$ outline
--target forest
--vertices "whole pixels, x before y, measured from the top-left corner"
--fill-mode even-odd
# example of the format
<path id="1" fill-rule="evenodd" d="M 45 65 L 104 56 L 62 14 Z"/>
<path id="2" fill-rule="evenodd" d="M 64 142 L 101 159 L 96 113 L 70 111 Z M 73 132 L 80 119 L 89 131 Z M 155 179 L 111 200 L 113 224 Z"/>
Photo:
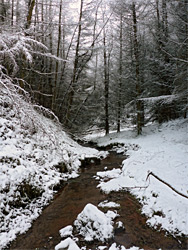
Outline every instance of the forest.
<path id="1" fill-rule="evenodd" d="M 180 117 L 187 117 L 187 83 L 188 43 L 187 0 L 157 0 L 141 1 L 119 0 L 115 1 L 95 0 L 74 0 L 70 1 L 64 0 L 0 0 L 0 55 L 1 85 L 9 86 L 5 82 L 11 83 L 18 95 L 23 94 L 25 98 L 29 98 L 35 103 L 51 110 L 67 130 L 74 134 L 102 128 L 108 134 L 110 129 L 120 131 L 122 123 L 130 121 L 136 125 L 138 134 L 142 133 L 142 128 L 147 122 L 156 120 L 161 122 Z"/>
<path id="2" fill-rule="evenodd" d="M 156 249 L 188 249 L 188 219 L 187 215 L 188 201 L 188 136 L 188 0 L 0 0 L 0 249 L 5 250 L 25 249 L 86 250 L 133 250 Z"/>

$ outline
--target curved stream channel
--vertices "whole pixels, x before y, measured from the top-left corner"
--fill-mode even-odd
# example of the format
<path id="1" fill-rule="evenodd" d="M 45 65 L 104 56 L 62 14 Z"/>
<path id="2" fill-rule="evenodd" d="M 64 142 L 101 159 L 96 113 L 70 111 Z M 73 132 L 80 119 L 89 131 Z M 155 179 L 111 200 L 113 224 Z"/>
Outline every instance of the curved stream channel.
<path id="1" fill-rule="evenodd" d="M 106 246 L 110 245 L 114 242 L 123 245 L 127 248 L 135 246 L 146 249 L 186 249 L 186 239 L 181 239 L 177 240 L 171 236 L 167 237 L 164 232 L 157 232 L 146 225 L 146 219 L 140 212 L 140 206 L 136 199 L 135 199 L 127 192 L 122 192 L 106 194 L 101 193 L 99 189 L 96 187 L 98 183 L 93 177 L 97 171 L 103 171 L 105 166 L 109 170 L 115 168 L 119 168 L 126 156 L 118 155 L 114 152 L 110 152 L 109 156 L 97 165 L 93 163 L 87 168 L 83 169 L 80 177 L 68 181 L 67 185 L 58 192 L 54 199 L 48 207 L 46 207 L 40 217 L 34 222 L 32 227 L 26 234 L 18 236 L 17 240 L 12 243 L 9 249 L 53 249 L 61 240 L 59 233 L 60 229 L 68 225 L 72 225 L 78 214 L 82 211 L 86 204 L 91 203 L 97 206 L 99 202 L 106 200 L 117 202 L 122 206 L 118 210 L 118 214 L 121 216 L 117 219 L 124 223 L 125 229 L 124 231 L 116 230 L 114 239 L 108 244 L 107 242 Z M 101 243 L 93 242 L 95 243 L 87 245 L 87 249 L 95 250 L 97 245 L 105 245 Z"/>

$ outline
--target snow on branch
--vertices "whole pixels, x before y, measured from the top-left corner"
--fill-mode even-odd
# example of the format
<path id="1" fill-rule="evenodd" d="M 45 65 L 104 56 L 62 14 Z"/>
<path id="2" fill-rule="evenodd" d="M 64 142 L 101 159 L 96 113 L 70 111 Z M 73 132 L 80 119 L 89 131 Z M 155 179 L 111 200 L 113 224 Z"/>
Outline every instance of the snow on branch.
<path id="1" fill-rule="evenodd" d="M 46 121 L 45 117 L 54 119 L 57 125 L 57 129 L 61 130 L 60 123 L 59 125 L 58 119 L 52 111 L 39 105 L 32 103 L 29 93 L 22 88 L 17 84 L 15 84 L 15 79 L 13 79 L 4 73 L 4 67 L 0 65 L 0 102 L 2 110 L 1 115 L 3 115 L 4 104 L 7 103 L 13 117 L 15 116 L 19 118 L 21 126 L 30 131 L 31 135 L 39 131 L 48 136 L 51 142 L 56 145 L 58 140 L 57 139 L 56 132 L 52 130 Z M 38 115 L 42 113 L 42 116 Z"/>
<path id="2" fill-rule="evenodd" d="M 46 125 L 46 117 L 55 120 L 57 125 L 57 129 L 61 130 L 60 124 L 58 121 L 58 119 L 52 111 L 41 106 L 36 104 L 32 104 L 31 98 L 29 94 L 22 86 L 28 84 L 22 79 L 16 78 L 16 75 L 19 70 L 20 65 L 30 65 L 33 61 L 33 55 L 44 56 L 49 57 L 54 60 L 58 60 L 60 59 L 48 53 L 48 48 L 43 44 L 30 37 L 27 36 L 23 33 L 14 33 L 4 32 L 0 34 L 0 98 L 2 110 L 3 112 L 4 107 L 3 103 L 7 103 L 10 107 L 9 108 L 14 115 L 19 118 L 21 122 L 21 126 L 27 129 L 32 133 L 36 133 L 38 131 L 42 132 L 49 137 L 53 144 L 58 144 L 55 142 L 58 142 L 56 132 L 52 131 L 51 127 Z M 39 113 L 42 114 L 40 117 Z"/>
<path id="3" fill-rule="evenodd" d="M 178 98 L 177 97 L 176 95 L 163 95 L 161 96 L 151 97 L 145 98 L 141 98 L 138 100 L 144 101 L 146 103 L 154 103 L 159 102 L 166 103 L 170 103 Z"/>
<path id="4" fill-rule="evenodd" d="M 14 76 L 17 72 L 19 68 L 18 66 L 18 62 L 20 61 L 24 61 L 29 64 L 31 64 L 33 60 L 33 54 L 38 52 L 41 55 L 50 55 L 47 52 L 48 48 L 43 44 L 29 37 L 24 36 L 24 34 L 18 33 L 13 34 L 7 33 L 1 33 L 0 36 L 0 65 L 4 66 L 7 70 L 9 75 L 10 75 Z M 43 51 L 41 52 L 38 51 Z"/>

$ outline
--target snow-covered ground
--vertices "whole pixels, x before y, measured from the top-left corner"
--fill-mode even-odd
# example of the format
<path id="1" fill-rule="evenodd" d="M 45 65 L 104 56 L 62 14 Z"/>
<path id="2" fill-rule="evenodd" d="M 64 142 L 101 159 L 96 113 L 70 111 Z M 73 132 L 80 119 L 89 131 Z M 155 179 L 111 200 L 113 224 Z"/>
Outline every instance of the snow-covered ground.
<path id="1" fill-rule="evenodd" d="M 173 234 L 181 235 L 182 234 L 188 235 L 188 199 L 178 194 L 167 185 L 160 181 L 151 174 L 147 180 L 148 173 L 152 172 L 156 176 L 171 186 L 176 190 L 186 196 L 188 196 L 188 119 L 178 119 L 180 120 L 171 121 L 162 125 L 152 124 L 144 128 L 142 136 L 136 136 L 136 132 L 134 130 L 128 129 L 120 133 L 112 133 L 107 136 L 93 139 L 100 146 L 104 146 L 115 143 L 125 144 L 116 147 L 116 150 L 120 152 L 125 152 L 129 157 L 122 164 L 122 168 L 118 170 L 107 171 L 98 173 L 98 178 L 100 182 L 98 186 L 105 192 L 117 191 L 127 189 L 134 195 L 137 197 L 143 206 L 142 211 L 148 218 L 147 223 L 156 228 L 161 228 L 166 230 Z M 106 181 L 109 177 L 110 181 Z"/>
<path id="2" fill-rule="evenodd" d="M 36 112 L 31 104 L 27 103 L 20 99 L 20 103 L 14 103 L 12 99 L 6 95 L 6 90 L 1 89 L 0 98 L 0 250 L 4 247 L 11 241 L 15 239 L 16 234 L 23 233 L 31 227 L 32 221 L 38 217 L 41 212 L 43 207 L 53 198 L 55 186 L 59 184 L 61 180 L 77 177 L 81 163 L 81 160 L 87 157 L 101 157 L 100 153 L 96 150 L 82 147 L 72 140 L 62 129 L 58 124 Z"/>

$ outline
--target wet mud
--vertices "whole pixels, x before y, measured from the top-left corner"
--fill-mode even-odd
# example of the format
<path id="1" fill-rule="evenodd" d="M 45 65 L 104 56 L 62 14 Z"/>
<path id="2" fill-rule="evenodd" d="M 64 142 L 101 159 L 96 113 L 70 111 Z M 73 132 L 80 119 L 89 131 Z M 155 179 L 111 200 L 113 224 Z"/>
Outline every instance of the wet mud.
<path id="1" fill-rule="evenodd" d="M 113 151 L 110 155 L 99 164 L 92 163 L 87 169 L 82 169 L 82 173 L 78 178 L 68 181 L 65 187 L 61 189 L 55 197 L 52 203 L 47 207 L 46 207 L 41 215 L 33 224 L 32 228 L 23 235 L 18 236 L 16 240 L 11 245 L 9 249 L 37 249 L 41 250 L 48 249 L 53 249 L 61 240 L 59 233 L 60 229 L 68 225 L 72 225 L 78 214 L 82 211 L 86 204 L 91 203 L 97 206 L 102 201 L 106 200 L 118 202 L 121 206 L 118 210 L 119 218 L 118 216 L 117 221 L 122 221 L 125 227 L 125 230 L 115 230 L 115 237 L 109 243 L 103 244 L 98 242 L 94 242 L 91 244 L 81 243 L 84 247 L 86 244 L 88 249 L 95 250 L 97 246 L 102 245 L 110 246 L 114 242 L 122 245 L 128 248 L 135 246 L 142 248 L 154 250 L 159 248 L 163 249 L 187 249 L 187 242 L 185 238 L 180 238 L 178 239 L 171 236 L 167 236 L 165 232 L 158 232 L 146 225 L 146 218 L 140 213 L 141 207 L 137 200 L 127 192 L 123 192 L 104 194 L 96 187 L 98 183 L 93 177 L 97 171 L 103 171 L 106 166 L 109 170 L 115 168 L 119 168 L 122 162 L 125 158 L 125 156 L 115 154 Z"/>

